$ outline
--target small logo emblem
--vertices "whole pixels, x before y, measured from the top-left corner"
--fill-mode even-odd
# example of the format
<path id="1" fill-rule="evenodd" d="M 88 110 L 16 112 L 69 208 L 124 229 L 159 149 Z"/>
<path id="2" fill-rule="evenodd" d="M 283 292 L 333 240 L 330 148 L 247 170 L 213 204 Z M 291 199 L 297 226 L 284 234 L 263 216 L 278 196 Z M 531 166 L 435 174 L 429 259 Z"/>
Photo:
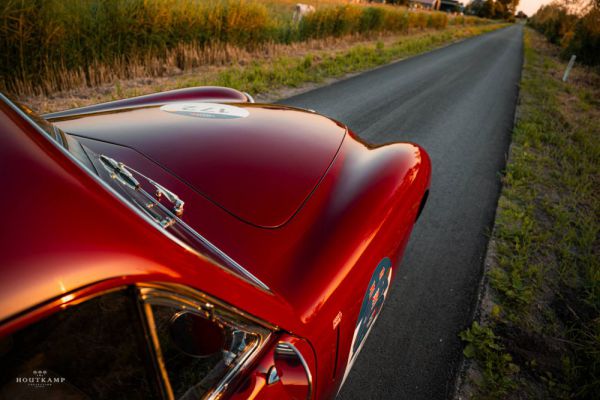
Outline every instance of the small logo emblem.
<path id="1" fill-rule="evenodd" d="M 14 379 L 17 384 L 25 384 L 30 387 L 38 389 L 50 387 L 55 384 L 65 383 L 65 378 L 52 374 L 48 374 L 48 370 L 33 370 L 31 375 L 27 376 L 19 376 Z"/>

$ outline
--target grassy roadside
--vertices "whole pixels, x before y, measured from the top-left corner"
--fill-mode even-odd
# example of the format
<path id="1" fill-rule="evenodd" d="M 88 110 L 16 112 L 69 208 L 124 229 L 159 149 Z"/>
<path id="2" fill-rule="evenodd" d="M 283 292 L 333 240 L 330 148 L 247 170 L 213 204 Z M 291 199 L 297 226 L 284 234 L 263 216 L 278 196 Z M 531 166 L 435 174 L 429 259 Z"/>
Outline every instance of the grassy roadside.
<path id="1" fill-rule="evenodd" d="M 521 83 L 520 104 L 495 224 L 486 259 L 487 273 L 485 291 L 478 317 L 471 328 L 460 334 L 465 344 L 464 354 L 471 361 L 457 398 L 521 399 L 526 398 L 593 398 L 600 393 L 600 90 L 600 76 L 594 71 L 581 68 L 574 68 L 567 84 L 560 81 L 566 64 L 558 59 L 559 49 L 531 30 L 525 30 L 525 61 Z"/>
<path id="2" fill-rule="evenodd" d="M 208 66 L 197 69 L 191 73 L 170 76 L 165 78 L 152 78 L 120 81 L 115 85 L 88 88 L 49 95 L 21 96 L 17 98 L 38 112 L 42 113 L 172 89 L 205 85 L 216 85 L 232 87 L 255 95 L 260 94 L 259 99 L 268 100 L 283 96 L 288 88 L 297 88 L 310 83 L 321 83 L 328 79 L 338 78 L 424 52 L 458 40 L 488 32 L 506 26 L 506 23 L 477 26 L 453 26 L 441 31 L 433 30 L 407 35 L 392 35 L 382 36 L 377 39 L 357 41 L 353 43 L 349 38 L 332 40 L 314 41 L 307 44 L 291 46 L 280 46 L 264 54 L 241 54 L 236 64 L 224 66 Z"/>
<path id="3" fill-rule="evenodd" d="M 53 93 L 58 91 L 109 84 L 115 80 L 163 76 L 167 69 L 188 70 L 191 66 L 210 65 L 216 55 L 228 60 L 228 50 L 243 51 L 255 51 L 274 45 L 300 43 L 315 39 L 338 38 L 350 35 L 407 34 L 426 29 L 442 30 L 451 25 L 485 25 L 492 21 L 468 16 L 452 16 L 444 12 L 425 12 L 409 11 L 406 7 L 364 4 L 350 4 L 345 0 L 315 1 L 315 9 L 300 20 L 294 18 L 294 3 L 288 0 L 215 0 L 209 1 L 187 0 L 139 0 L 117 1 L 95 0 L 5 0 L 0 3 L 0 90 L 24 94 Z"/>

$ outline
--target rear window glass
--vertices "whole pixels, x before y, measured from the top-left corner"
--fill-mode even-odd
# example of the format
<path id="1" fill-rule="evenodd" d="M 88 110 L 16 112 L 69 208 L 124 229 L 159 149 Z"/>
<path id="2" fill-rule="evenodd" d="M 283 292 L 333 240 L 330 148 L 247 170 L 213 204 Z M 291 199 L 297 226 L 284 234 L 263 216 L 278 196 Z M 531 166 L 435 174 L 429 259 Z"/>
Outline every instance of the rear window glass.
<path id="1" fill-rule="evenodd" d="M 144 399 L 159 398 L 155 375 L 151 369 L 152 363 L 144 337 L 140 315 L 134 297 L 129 295 L 130 291 L 117 291 L 100 296 L 58 312 L 10 336 L 0 339 L 0 399 Z"/>

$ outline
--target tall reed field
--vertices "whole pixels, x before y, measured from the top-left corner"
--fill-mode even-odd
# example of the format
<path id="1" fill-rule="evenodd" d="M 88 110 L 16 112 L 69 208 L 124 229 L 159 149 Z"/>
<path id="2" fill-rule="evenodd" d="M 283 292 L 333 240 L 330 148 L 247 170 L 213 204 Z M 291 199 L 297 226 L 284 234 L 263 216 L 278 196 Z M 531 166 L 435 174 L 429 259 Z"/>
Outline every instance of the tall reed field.
<path id="1" fill-rule="evenodd" d="M 449 24 L 478 25 L 488 21 L 472 17 L 458 17 L 451 19 L 443 12 L 410 12 L 403 7 L 347 5 L 337 1 L 324 2 L 299 22 L 293 22 L 293 3 L 286 0 L 272 0 L 264 2 L 247 0 L 3 0 L 0 5 L 0 90 L 20 94 L 46 94 L 86 86 L 94 86 L 119 80 L 147 76 L 162 76 L 176 73 L 203 65 L 235 62 L 236 49 L 245 51 L 262 50 L 270 46 L 331 37 L 342 37 L 348 35 L 374 35 L 384 33 L 407 33 L 412 30 L 443 29 Z"/>

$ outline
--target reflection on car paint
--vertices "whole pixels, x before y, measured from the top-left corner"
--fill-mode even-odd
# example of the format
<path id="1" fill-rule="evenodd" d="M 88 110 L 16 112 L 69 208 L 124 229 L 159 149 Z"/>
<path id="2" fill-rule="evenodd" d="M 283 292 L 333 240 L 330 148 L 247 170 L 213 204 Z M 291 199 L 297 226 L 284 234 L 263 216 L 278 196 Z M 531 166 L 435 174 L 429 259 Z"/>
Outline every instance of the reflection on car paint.
<path id="1" fill-rule="evenodd" d="M 354 333 L 349 358 L 349 367 L 350 367 L 361 348 L 369 332 L 380 312 L 388 292 L 392 275 L 392 264 L 390 258 L 386 257 L 379 263 L 375 269 L 367 287 L 367 290 L 364 296 Z"/>

